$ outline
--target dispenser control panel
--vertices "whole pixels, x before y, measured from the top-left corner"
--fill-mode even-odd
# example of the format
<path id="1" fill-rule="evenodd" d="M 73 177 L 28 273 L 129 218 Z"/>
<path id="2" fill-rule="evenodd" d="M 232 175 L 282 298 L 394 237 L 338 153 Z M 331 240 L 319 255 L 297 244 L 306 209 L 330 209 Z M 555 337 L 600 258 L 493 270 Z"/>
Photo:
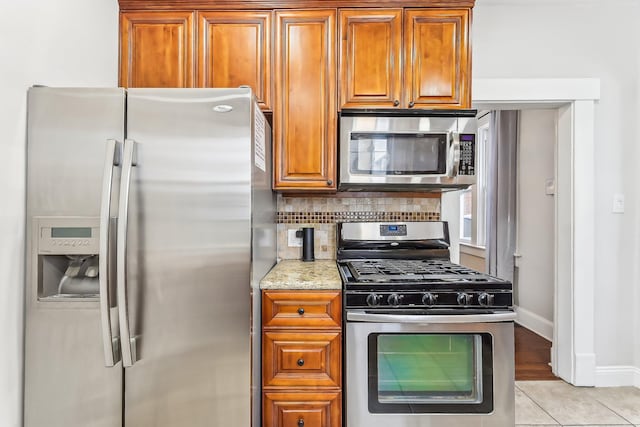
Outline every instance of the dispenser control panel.
<path id="1" fill-rule="evenodd" d="M 38 243 L 38 253 L 43 254 L 99 254 L 99 218 L 87 217 L 41 217 L 36 220 Z"/>

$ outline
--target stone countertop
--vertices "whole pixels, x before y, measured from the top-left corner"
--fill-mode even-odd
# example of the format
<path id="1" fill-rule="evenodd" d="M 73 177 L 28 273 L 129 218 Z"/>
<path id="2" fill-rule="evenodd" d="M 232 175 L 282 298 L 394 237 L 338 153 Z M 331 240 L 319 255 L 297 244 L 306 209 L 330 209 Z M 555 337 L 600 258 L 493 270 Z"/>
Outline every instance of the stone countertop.
<path id="1" fill-rule="evenodd" d="M 260 281 L 260 289 L 302 290 L 342 289 L 342 283 L 335 260 L 318 260 L 311 262 L 304 262 L 300 260 L 283 260 L 275 265 L 265 277 Z"/>

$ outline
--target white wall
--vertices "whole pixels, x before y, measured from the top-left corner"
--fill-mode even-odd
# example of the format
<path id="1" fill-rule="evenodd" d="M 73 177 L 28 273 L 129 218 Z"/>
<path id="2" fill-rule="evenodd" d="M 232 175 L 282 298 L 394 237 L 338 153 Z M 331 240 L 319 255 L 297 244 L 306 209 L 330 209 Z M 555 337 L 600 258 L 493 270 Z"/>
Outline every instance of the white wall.
<path id="1" fill-rule="evenodd" d="M 441 220 L 448 222 L 450 239 L 450 257 L 452 262 L 459 263 L 459 247 L 460 225 L 460 208 L 461 210 L 460 197 L 461 191 L 451 191 L 442 193 L 441 198 Z"/>
<path id="2" fill-rule="evenodd" d="M 554 109 L 545 110 L 521 110 L 519 114 L 519 135 L 517 172 L 518 176 L 517 241 L 517 253 L 521 256 L 516 260 L 517 266 L 516 274 L 519 322 L 543 336 L 551 339 L 553 330 L 554 288 L 554 196 L 546 194 L 545 185 L 546 180 L 554 178 L 556 131 L 555 118 L 558 112 Z"/>
<path id="3" fill-rule="evenodd" d="M 640 355 L 634 355 L 634 349 L 640 349 L 640 333 L 633 322 L 638 320 L 640 305 L 632 296 L 637 295 L 638 272 L 635 265 L 638 261 L 638 212 L 637 169 L 640 109 L 637 101 L 640 46 L 640 2 L 633 0 L 604 1 L 600 0 L 477 0 L 473 24 L 473 78 L 595 77 L 601 80 L 601 100 L 596 104 L 595 145 L 595 198 L 596 282 L 595 331 L 596 363 L 598 367 L 631 365 L 640 361 Z M 611 210 L 613 193 L 624 193 L 626 197 L 626 214 L 613 214 Z"/>
<path id="4" fill-rule="evenodd" d="M 25 147 L 26 90 L 32 83 L 54 86 L 116 86 L 118 59 L 118 8 L 116 0 L 22 0 L 0 2 L 0 117 L 2 165 L 0 171 L 0 336 L 0 427 L 20 426 L 21 408 L 23 286 Z"/>
<path id="5" fill-rule="evenodd" d="M 640 338 L 636 338 L 635 357 L 636 379 L 635 385 L 640 388 Z M 640 262 L 635 262 L 635 286 L 634 301 L 640 301 Z M 640 225 L 640 185 L 635 185 L 635 223 Z M 637 227 L 634 234 L 634 240 L 636 245 L 634 255 L 634 260 L 640 260 L 640 227 Z M 640 73 L 638 73 L 636 79 L 637 83 L 636 88 L 636 111 L 640 113 Z M 636 337 L 640 337 L 640 309 L 636 309 L 635 325 Z M 634 182 L 640 183 L 640 168 L 635 168 L 636 174 Z M 636 70 L 640 70 L 640 55 L 638 55 L 636 62 Z M 634 157 L 640 161 L 640 149 L 637 150 Z M 640 132 L 640 124 L 636 123 L 636 134 Z"/>

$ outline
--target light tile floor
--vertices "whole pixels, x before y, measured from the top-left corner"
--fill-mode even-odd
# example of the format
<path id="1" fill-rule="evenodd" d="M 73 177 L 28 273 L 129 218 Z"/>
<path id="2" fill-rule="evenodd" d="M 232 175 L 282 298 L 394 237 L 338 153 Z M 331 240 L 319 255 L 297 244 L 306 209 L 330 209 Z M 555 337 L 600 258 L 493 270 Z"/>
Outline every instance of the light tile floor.
<path id="1" fill-rule="evenodd" d="M 562 426 L 602 427 L 625 425 L 640 427 L 640 389 L 633 387 L 597 388 L 587 387 L 574 387 L 562 381 L 517 381 L 515 390 L 516 410 L 516 426 L 521 427 Z"/>

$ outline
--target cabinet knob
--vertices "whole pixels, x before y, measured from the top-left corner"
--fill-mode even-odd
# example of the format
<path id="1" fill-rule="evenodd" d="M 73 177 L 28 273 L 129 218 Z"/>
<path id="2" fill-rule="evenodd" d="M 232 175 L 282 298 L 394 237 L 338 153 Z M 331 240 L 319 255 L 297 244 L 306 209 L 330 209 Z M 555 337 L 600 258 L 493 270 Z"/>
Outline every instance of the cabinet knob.
<path id="1" fill-rule="evenodd" d="M 300 418 L 297 423 L 298 427 L 304 427 L 304 423 L 305 424 L 303 419 L 301 418 Z"/>
<path id="2" fill-rule="evenodd" d="M 393 105 L 394 106 L 396 107 L 399 106 L 400 103 L 399 100 L 394 100 Z"/>
<path id="3" fill-rule="evenodd" d="M 305 312 L 304 308 L 300 307 L 297 311 L 299 315 L 303 315 Z"/>
<path id="4" fill-rule="evenodd" d="M 329 186 L 333 185 L 333 181 L 329 179 L 328 181 L 327 179 L 327 185 Z"/>
<path id="5" fill-rule="evenodd" d="M 408 108 L 413 108 L 415 104 L 412 100 L 408 105 L 410 107 Z"/>
<path id="6" fill-rule="evenodd" d="M 303 366 L 304 364 L 304 360 L 301 358 L 297 360 L 298 367 L 299 366 Z"/>

